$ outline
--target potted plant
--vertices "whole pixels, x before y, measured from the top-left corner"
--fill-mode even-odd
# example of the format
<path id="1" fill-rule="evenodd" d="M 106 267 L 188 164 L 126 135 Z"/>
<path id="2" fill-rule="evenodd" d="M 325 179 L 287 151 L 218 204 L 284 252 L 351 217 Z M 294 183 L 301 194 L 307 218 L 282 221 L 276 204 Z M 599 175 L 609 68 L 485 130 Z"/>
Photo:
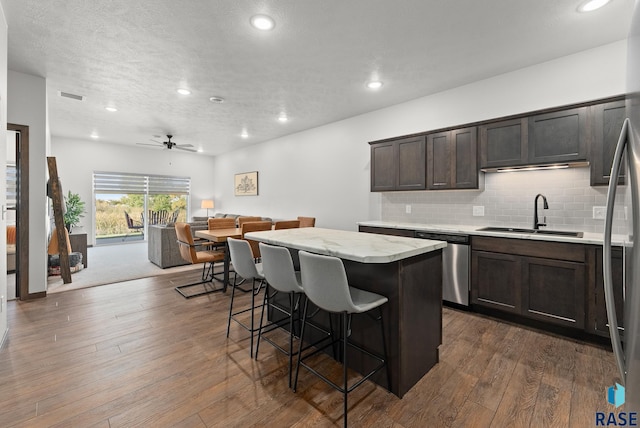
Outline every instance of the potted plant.
<path id="1" fill-rule="evenodd" d="M 66 210 L 63 217 L 65 226 L 70 234 L 71 232 L 71 228 L 79 224 L 81 218 L 84 217 L 85 209 L 85 202 L 82 201 L 79 194 L 69 191 L 67 196 L 65 196 L 65 206 Z"/>

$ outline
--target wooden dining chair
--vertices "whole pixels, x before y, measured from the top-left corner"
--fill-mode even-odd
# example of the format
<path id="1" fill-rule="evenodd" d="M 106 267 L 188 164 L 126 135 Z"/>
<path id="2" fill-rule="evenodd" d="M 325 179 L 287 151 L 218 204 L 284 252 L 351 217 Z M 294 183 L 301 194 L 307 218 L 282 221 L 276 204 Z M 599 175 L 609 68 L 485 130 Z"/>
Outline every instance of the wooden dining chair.
<path id="1" fill-rule="evenodd" d="M 235 228 L 236 226 L 236 220 L 233 218 L 208 218 L 208 230 L 222 229 Z"/>
<path id="2" fill-rule="evenodd" d="M 179 222 L 175 224 L 177 240 L 181 256 L 184 260 L 192 264 L 203 264 L 201 281 L 193 283 L 178 286 L 174 288 L 185 298 L 190 298 L 219 291 L 224 291 L 227 287 L 223 282 L 223 288 L 214 288 L 212 283 L 215 278 L 214 275 L 214 263 L 219 262 L 224 262 L 226 252 L 217 250 L 197 250 L 202 247 L 202 243 L 195 244 L 194 241 L 190 224 Z M 194 294 L 187 294 L 182 290 L 198 285 L 204 285 L 204 290 Z M 210 283 L 210 287 L 206 286 Z"/>
<path id="3" fill-rule="evenodd" d="M 274 224 L 274 229 L 277 230 L 284 229 L 299 228 L 300 226 L 300 220 L 285 220 L 283 221 L 276 221 Z"/>
<path id="4" fill-rule="evenodd" d="M 297 217 L 300 222 L 299 228 L 300 227 L 314 227 L 315 225 L 315 217 L 307 217 L 299 216 Z"/>
<path id="5" fill-rule="evenodd" d="M 247 222 L 251 222 L 262 221 L 262 217 L 252 216 L 242 216 L 237 218 L 237 227 L 241 228 L 243 224 Z"/>
<path id="6" fill-rule="evenodd" d="M 245 239 L 245 234 L 249 232 L 272 230 L 272 225 L 271 221 L 254 221 L 252 222 L 245 222 L 241 227 L 241 234 L 242 238 L 248 241 L 251 247 L 252 252 L 254 259 L 259 259 L 260 255 L 259 242 L 253 240 Z"/>

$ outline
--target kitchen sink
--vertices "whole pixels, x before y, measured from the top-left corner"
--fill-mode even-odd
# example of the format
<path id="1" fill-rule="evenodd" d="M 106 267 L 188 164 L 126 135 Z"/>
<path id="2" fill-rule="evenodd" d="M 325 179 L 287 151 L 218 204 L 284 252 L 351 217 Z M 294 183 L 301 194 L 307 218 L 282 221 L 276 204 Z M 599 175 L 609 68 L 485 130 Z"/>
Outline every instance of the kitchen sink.
<path id="1" fill-rule="evenodd" d="M 583 237 L 583 232 L 563 231 L 540 229 L 515 228 L 503 227 L 497 227 L 491 226 L 477 229 L 479 231 L 489 231 L 496 232 L 533 234 L 561 236 L 576 237 L 580 238 Z"/>

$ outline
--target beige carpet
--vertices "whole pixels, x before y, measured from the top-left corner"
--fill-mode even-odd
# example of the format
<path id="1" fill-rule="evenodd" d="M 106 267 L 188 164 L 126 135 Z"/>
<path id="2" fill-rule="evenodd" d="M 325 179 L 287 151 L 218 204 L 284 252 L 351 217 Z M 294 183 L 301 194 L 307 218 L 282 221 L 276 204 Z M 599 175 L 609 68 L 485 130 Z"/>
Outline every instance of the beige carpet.
<path id="1" fill-rule="evenodd" d="M 88 257 L 89 267 L 72 274 L 72 282 L 64 285 L 60 276 L 52 276 L 48 278 L 48 293 L 53 293 L 82 288 L 160 275 L 196 269 L 202 269 L 202 265 L 189 265 L 163 269 L 158 267 L 149 261 L 147 257 L 147 242 L 107 245 L 88 248 Z"/>

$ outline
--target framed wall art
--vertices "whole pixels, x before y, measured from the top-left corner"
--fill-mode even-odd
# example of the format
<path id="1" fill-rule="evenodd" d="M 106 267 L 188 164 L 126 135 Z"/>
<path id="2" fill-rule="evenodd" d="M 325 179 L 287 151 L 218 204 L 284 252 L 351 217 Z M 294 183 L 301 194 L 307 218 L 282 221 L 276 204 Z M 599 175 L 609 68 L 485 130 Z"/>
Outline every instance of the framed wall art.
<path id="1" fill-rule="evenodd" d="M 248 172 L 235 174 L 234 179 L 234 192 L 236 196 L 253 196 L 258 195 L 258 174 L 257 170 L 252 172 Z"/>

